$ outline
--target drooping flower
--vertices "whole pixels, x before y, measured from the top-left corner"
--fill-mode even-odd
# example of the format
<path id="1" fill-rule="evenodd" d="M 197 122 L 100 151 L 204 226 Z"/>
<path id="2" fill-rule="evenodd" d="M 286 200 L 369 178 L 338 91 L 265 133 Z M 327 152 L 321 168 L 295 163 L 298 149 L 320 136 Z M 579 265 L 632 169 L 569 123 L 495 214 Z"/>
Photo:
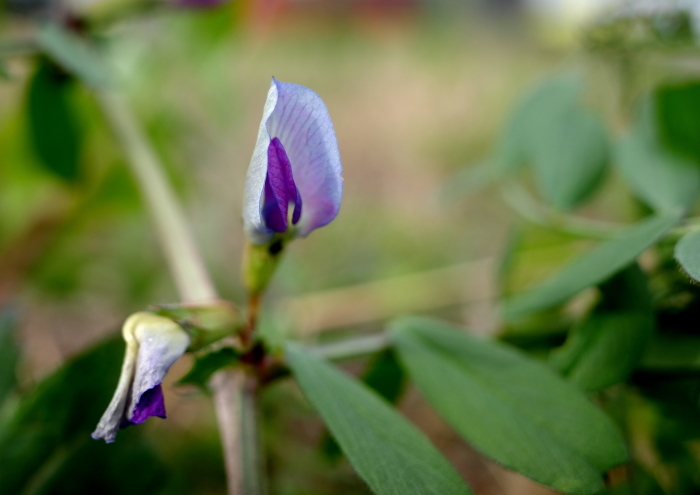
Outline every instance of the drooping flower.
<path id="1" fill-rule="evenodd" d="M 269 242 L 276 233 L 287 233 L 302 237 L 333 220 L 339 211 L 342 194 L 342 167 L 333 125 L 325 105 L 319 96 L 310 89 L 296 84 L 280 82 L 273 78 L 266 102 L 255 148 L 248 171 L 244 196 L 243 214 L 244 226 L 247 235 L 253 244 L 260 245 Z"/>
<path id="2" fill-rule="evenodd" d="M 161 384 L 165 375 L 174 362 L 183 355 L 190 342 L 190 337 L 179 325 L 170 319 L 147 312 L 138 312 L 128 317 L 123 326 L 122 333 L 127 345 L 126 352 L 117 388 L 111 401 L 92 435 L 93 439 L 102 439 L 109 443 L 114 441 L 118 430 L 127 426 L 144 422 L 148 417 L 155 416 L 166 418 L 165 407 Z"/>

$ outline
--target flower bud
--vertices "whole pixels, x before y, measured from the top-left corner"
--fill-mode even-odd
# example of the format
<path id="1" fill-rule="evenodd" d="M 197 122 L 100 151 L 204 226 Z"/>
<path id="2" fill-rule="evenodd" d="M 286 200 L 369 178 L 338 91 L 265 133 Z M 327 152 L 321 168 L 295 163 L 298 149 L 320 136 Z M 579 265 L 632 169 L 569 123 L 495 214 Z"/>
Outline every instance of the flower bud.
<path id="1" fill-rule="evenodd" d="M 179 325 L 168 318 L 148 312 L 137 312 L 129 317 L 123 325 L 122 333 L 127 345 L 126 352 L 117 388 L 111 401 L 92 435 L 93 439 L 103 439 L 109 443 L 114 441 L 118 430 L 127 426 L 144 422 L 147 418 L 153 416 L 166 417 L 164 400 L 161 385 L 165 375 L 172 365 L 186 350 L 190 342 L 190 337 Z"/>

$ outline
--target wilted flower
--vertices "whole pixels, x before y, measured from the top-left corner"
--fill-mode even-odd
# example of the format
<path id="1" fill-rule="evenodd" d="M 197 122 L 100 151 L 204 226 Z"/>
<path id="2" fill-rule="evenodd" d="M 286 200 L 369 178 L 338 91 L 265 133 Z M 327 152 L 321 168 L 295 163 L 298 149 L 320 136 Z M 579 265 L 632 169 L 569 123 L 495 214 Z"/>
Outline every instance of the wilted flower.
<path id="1" fill-rule="evenodd" d="M 103 439 L 108 443 L 114 441 L 118 430 L 127 426 L 144 422 L 148 417 L 155 416 L 165 418 L 165 408 L 161 384 L 165 375 L 174 362 L 184 353 L 190 342 L 190 337 L 179 325 L 170 319 L 147 312 L 139 312 L 130 316 L 124 324 L 122 331 L 127 347 L 120 377 L 115 394 L 92 435 L 93 439 Z"/>
<path id="2" fill-rule="evenodd" d="M 337 215 L 342 195 L 342 169 L 337 142 L 331 120 L 325 105 L 319 96 L 308 88 L 295 84 L 279 82 L 273 78 L 264 109 L 256 145 L 248 172 L 245 190 L 243 215 L 245 231 L 252 243 L 258 245 L 268 243 L 276 233 L 287 233 L 294 236 L 306 236 L 313 230 L 329 223 Z"/>

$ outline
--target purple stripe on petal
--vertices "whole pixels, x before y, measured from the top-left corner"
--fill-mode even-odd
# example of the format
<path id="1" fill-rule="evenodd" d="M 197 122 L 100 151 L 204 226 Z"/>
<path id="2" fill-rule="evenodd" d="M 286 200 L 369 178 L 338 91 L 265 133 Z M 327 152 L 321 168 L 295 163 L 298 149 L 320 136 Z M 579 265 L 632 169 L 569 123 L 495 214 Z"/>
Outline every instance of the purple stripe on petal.
<path id="1" fill-rule="evenodd" d="M 159 384 L 148 390 L 142 394 L 135 408 L 131 419 L 131 423 L 138 424 L 144 422 L 148 417 L 155 416 L 165 418 L 166 414 L 164 400 L 161 384 Z"/>
<path id="2" fill-rule="evenodd" d="M 291 164 L 284 147 L 278 138 L 273 138 L 268 147 L 268 166 L 265 184 L 262 214 L 264 223 L 267 228 L 275 232 L 285 232 L 288 227 L 288 210 L 290 201 L 295 205 L 292 221 L 296 223 L 301 215 L 301 197 L 293 178 Z"/>

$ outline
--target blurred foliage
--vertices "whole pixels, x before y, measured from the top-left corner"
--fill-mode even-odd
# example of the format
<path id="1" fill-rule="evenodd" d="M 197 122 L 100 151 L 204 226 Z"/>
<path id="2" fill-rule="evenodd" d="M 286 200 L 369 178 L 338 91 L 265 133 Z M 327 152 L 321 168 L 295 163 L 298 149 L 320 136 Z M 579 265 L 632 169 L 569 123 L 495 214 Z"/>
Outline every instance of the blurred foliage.
<path id="1" fill-rule="evenodd" d="M 536 48 L 515 29 L 482 39 L 476 27 L 443 17 L 449 6 L 408 5 L 404 18 L 377 5 L 325 5 L 329 12 L 293 10 L 283 24 L 257 2 L 240 1 L 194 12 L 167 13 L 171 6 L 145 2 L 94 3 L 36 26 L 30 50 L 0 57 L 0 105 L 0 299 L 27 298 L 33 310 L 53 303 L 66 320 L 75 309 L 105 323 L 147 304 L 175 300 L 133 180 L 90 92 L 117 75 L 188 209 L 218 284 L 227 298 L 242 300 L 238 265 L 241 243 L 225 233 L 236 228 L 242 182 L 267 76 L 313 85 L 327 100 L 338 129 L 346 168 L 347 199 L 339 220 L 289 252 L 271 295 L 326 289 L 460 262 L 475 256 L 503 252 L 497 282 L 504 321 L 497 331 L 505 344 L 476 338 L 437 320 L 406 319 L 393 322 L 393 347 L 376 355 L 358 381 L 340 372 L 300 346 L 290 346 L 290 365 L 304 394 L 326 422 L 335 440 L 329 438 L 289 380 L 263 392 L 264 431 L 272 493 L 285 495 L 355 493 L 382 493 L 469 493 L 442 454 L 392 406 L 401 406 L 407 384 L 413 382 L 450 426 L 484 456 L 565 493 L 692 494 L 700 490 L 700 379 L 699 290 L 700 96 L 696 20 L 687 11 L 621 9 L 585 29 L 579 50 L 550 72 L 566 55 Z M 114 446 L 92 442 L 89 437 L 115 385 L 124 347 L 115 338 L 84 351 L 35 383 L 31 362 L 22 357 L 24 319 L 5 309 L 0 318 L 0 492 L 30 494 L 124 493 L 221 494 L 225 483 L 213 416 L 203 401 L 189 400 L 178 426 L 127 429 Z M 239 355 L 227 348 L 200 355 L 180 383 L 203 387 L 216 370 L 239 363 Z M 441 179 L 467 160 L 482 165 L 462 168 L 446 187 L 451 210 L 437 208 L 429 198 Z M 518 216 L 505 243 L 507 217 L 491 196 L 496 189 Z M 512 91 L 537 78 L 538 82 L 518 100 L 498 132 L 494 131 L 512 101 Z M 27 13 L 46 12 L 48 3 L 12 1 L 6 7 Z M 71 353 L 90 339 L 75 332 L 64 338 Z M 454 315 L 454 308 L 436 308 L 434 313 Z"/>
<path id="2" fill-rule="evenodd" d="M 50 171 L 68 181 L 76 181 L 80 175 L 80 156 L 82 141 L 82 135 L 75 115 L 71 109 L 71 92 L 74 82 L 71 77 L 65 74 L 48 61 L 42 59 L 29 86 L 28 101 L 28 116 L 33 147 L 43 165 Z"/>

